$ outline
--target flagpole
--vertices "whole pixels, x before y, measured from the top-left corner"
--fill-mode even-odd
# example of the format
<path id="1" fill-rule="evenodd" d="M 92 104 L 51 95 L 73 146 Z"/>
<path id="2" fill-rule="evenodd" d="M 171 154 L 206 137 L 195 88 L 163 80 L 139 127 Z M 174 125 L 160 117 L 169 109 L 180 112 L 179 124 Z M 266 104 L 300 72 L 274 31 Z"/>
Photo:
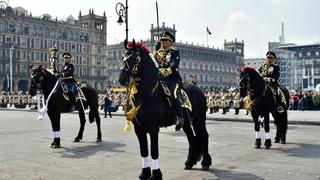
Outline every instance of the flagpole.
<path id="1" fill-rule="evenodd" d="M 206 39 L 207 37 L 207 48 L 208 46 L 208 34 L 210 33 L 206 32 L 206 37 L 207 35 Z"/>

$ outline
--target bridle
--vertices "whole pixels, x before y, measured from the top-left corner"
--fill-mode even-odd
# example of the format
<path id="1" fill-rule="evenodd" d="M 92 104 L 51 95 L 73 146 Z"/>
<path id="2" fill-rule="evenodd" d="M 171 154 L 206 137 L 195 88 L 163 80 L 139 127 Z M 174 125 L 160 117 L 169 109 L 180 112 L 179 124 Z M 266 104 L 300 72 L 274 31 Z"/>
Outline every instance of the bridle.
<path id="1" fill-rule="evenodd" d="M 136 52 L 129 50 L 127 50 L 133 53 L 127 56 L 122 57 L 124 66 L 121 70 L 122 71 L 129 73 L 130 77 L 137 77 L 139 67 L 140 61 L 141 63 L 141 58 L 139 54 Z M 132 56 L 135 56 L 135 60 L 134 58 L 135 63 L 134 63 L 131 68 L 130 65 L 128 61 L 128 60 L 132 58 Z"/>
<path id="2" fill-rule="evenodd" d="M 31 85 L 30 85 L 31 87 L 36 89 L 37 90 L 41 90 L 42 87 L 41 86 L 43 78 L 43 77 L 40 72 L 36 72 L 36 73 L 34 76 L 32 73 L 31 78 Z M 37 77 L 40 76 L 38 82 L 34 79 Z"/>

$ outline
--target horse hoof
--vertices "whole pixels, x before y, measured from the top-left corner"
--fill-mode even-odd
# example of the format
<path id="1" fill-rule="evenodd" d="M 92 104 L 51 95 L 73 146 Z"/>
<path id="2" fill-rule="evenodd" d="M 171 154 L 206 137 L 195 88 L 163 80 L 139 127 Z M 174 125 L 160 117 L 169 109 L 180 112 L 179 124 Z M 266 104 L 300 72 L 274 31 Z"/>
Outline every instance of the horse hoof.
<path id="1" fill-rule="evenodd" d="M 101 138 L 97 138 L 96 142 L 102 142 L 102 139 Z"/>
<path id="2" fill-rule="evenodd" d="M 73 142 L 80 142 L 81 140 L 81 138 L 77 138 L 79 137 L 75 138 Z"/>
<path id="3" fill-rule="evenodd" d="M 146 167 L 148 168 L 142 168 L 142 170 L 139 176 L 139 179 L 142 180 L 149 180 L 149 179 L 151 175 L 151 171 L 150 167 Z"/>
<path id="4" fill-rule="evenodd" d="M 194 165 L 185 165 L 184 170 L 191 170 L 193 166 Z"/>
<path id="5" fill-rule="evenodd" d="M 286 144 L 286 141 L 280 141 L 281 144 Z"/>
<path id="6" fill-rule="evenodd" d="M 270 149 L 271 145 L 272 147 L 271 140 L 272 139 L 266 139 L 264 145 L 265 149 Z"/>
<path id="7" fill-rule="evenodd" d="M 150 180 L 163 180 L 162 175 L 162 173 L 160 169 L 156 169 L 158 170 L 154 170 L 153 169 L 152 174 L 150 178 Z"/>
<path id="8" fill-rule="evenodd" d="M 202 166 L 201 169 L 203 171 L 208 171 L 209 170 L 209 166 Z"/>
<path id="9" fill-rule="evenodd" d="M 55 144 L 53 147 L 53 149 L 61 148 L 61 145 L 59 144 Z"/>

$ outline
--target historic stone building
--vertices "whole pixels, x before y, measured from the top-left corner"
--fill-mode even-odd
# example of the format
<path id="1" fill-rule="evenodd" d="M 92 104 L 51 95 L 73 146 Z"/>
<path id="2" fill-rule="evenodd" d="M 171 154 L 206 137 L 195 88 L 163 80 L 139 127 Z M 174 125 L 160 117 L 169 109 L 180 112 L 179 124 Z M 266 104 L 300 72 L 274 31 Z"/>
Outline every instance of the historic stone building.
<path id="1" fill-rule="evenodd" d="M 72 53 L 72 61 L 75 66 L 75 71 L 74 76 L 77 81 L 86 81 L 94 87 L 98 89 L 104 89 L 106 81 L 106 23 L 107 21 L 105 13 L 101 16 L 95 15 L 93 9 L 90 9 L 88 15 L 79 14 L 78 21 L 70 15 L 65 21 L 53 19 L 47 13 L 40 17 L 35 17 L 24 9 L 20 7 L 16 8 L 6 7 L 2 0 L 0 11 L 0 89 L 8 90 L 8 84 L 10 64 L 10 48 L 12 48 L 13 90 L 27 90 L 30 81 L 29 70 L 29 66 L 48 65 L 49 56 L 48 55 L 48 48 L 57 47 L 59 60 L 58 65 L 58 69 L 63 63 L 62 55 L 65 51 Z"/>
<path id="2" fill-rule="evenodd" d="M 244 45 L 243 41 L 238 41 L 235 38 L 235 41 L 228 42 L 224 41 L 224 49 L 217 49 L 204 46 L 195 45 L 192 43 L 175 42 L 174 47 L 179 49 L 181 58 L 179 71 L 183 79 L 187 81 L 189 80 L 190 75 L 196 76 L 198 85 L 203 88 L 224 87 L 234 87 L 238 86 L 237 81 L 237 68 L 244 66 Z M 107 84 L 110 86 L 118 86 L 119 70 L 121 66 L 121 57 L 125 49 L 124 50 L 123 44 L 117 44 L 113 45 L 108 45 L 107 50 L 107 63 L 108 75 Z M 150 39 L 141 42 L 153 51 L 159 38 L 158 34 L 162 34 L 164 31 L 168 31 L 176 35 L 175 25 L 168 27 L 163 23 L 158 32 L 158 28 L 151 25 L 151 31 L 150 29 L 151 37 Z"/>
<path id="3" fill-rule="evenodd" d="M 318 84 L 320 87 L 320 44 L 310 44 L 306 45 L 284 45 L 277 47 L 274 51 L 279 55 L 278 62 L 281 68 L 281 74 L 282 72 L 281 80 L 285 85 L 291 89 L 314 90 Z"/>

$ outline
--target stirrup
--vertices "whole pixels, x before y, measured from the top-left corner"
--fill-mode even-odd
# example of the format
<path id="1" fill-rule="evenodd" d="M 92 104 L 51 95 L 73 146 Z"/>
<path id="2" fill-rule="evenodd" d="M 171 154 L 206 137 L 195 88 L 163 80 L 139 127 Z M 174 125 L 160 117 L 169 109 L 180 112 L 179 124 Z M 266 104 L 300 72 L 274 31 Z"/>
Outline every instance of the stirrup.
<path id="1" fill-rule="evenodd" d="M 284 112 L 284 108 L 281 106 L 280 105 L 277 109 L 278 113 L 283 113 Z"/>

